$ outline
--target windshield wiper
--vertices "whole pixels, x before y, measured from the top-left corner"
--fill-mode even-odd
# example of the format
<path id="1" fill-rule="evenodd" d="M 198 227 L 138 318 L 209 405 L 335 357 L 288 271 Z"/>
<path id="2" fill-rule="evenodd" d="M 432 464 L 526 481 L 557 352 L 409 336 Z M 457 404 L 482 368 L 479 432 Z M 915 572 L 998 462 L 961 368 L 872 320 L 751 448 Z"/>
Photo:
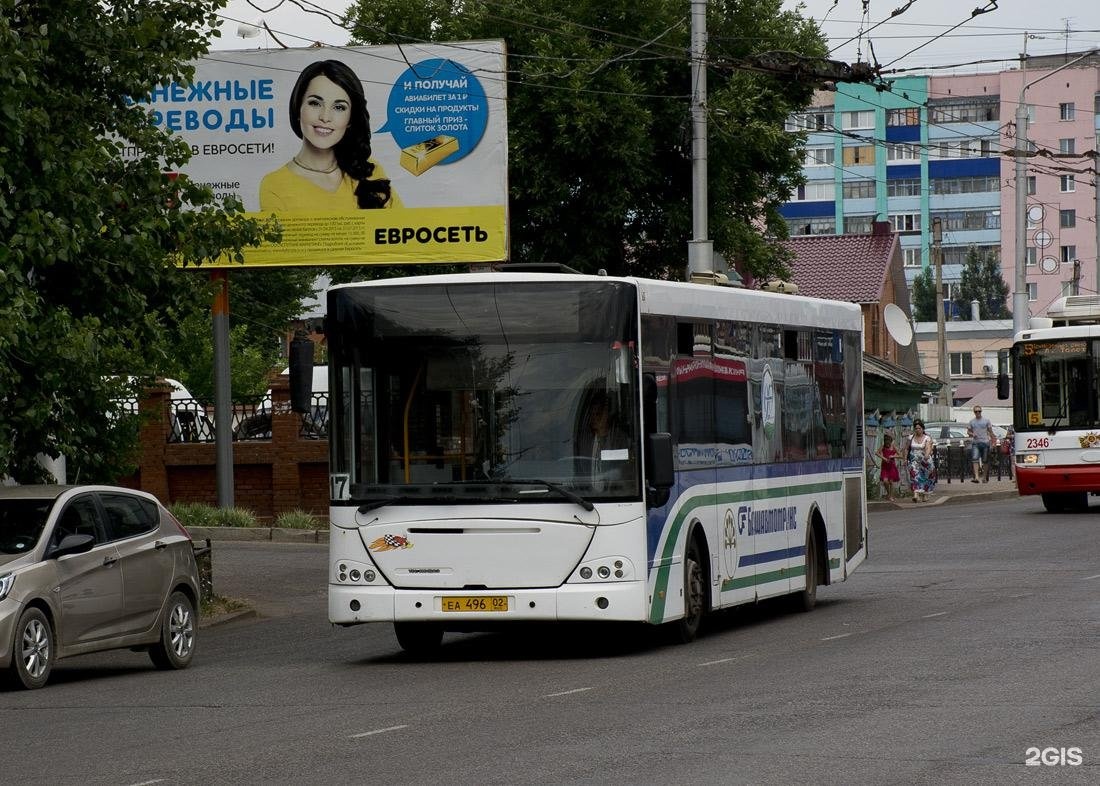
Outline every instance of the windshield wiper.
<path id="1" fill-rule="evenodd" d="M 394 495 L 366 501 L 359 506 L 358 512 L 362 514 L 378 508 L 397 503 L 406 504 L 415 504 L 419 503 L 432 504 L 441 502 L 448 503 L 464 502 L 468 504 L 471 500 L 467 498 L 450 495 Z"/>
<path id="2" fill-rule="evenodd" d="M 508 478 L 505 482 L 512 484 L 525 484 L 540 485 L 589 511 L 593 511 L 594 507 L 593 503 L 576 493 L 560 485 L 541 479 L 524 479 Z"/>

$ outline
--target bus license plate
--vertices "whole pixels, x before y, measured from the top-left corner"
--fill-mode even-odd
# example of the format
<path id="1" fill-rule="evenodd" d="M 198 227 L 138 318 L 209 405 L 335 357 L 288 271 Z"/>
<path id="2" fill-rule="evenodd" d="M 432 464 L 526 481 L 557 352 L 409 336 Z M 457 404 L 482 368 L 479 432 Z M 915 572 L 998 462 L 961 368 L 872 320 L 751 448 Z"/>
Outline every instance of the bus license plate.
<path id="1" fill-rule="evenodd" d="M 441 599 L 442 611 L 447 612 L 507 612 L 509 605 L 507 596 L 463 596 L 461 597 L 445 597 Z"/>

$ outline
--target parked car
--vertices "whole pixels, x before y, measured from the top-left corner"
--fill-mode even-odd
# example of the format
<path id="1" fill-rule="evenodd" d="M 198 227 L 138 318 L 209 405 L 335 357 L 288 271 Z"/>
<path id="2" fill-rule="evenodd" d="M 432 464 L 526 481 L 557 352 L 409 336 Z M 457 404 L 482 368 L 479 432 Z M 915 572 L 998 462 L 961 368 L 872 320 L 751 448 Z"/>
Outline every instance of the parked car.
<path id="1" fill-rule="evenodd" d="M 191 538 L 184 527 L 149 493 L 109 486 L 42 486 L 0 487 L 0 674 L 17 687 L 30 689 L 44 687 L 57 660 L 70 656 L 109 649 L 130 648 L 146 651 L 157 669 L 182 669 L 189 665 L 195 652 L 200 592 L 198 570 Z"/>

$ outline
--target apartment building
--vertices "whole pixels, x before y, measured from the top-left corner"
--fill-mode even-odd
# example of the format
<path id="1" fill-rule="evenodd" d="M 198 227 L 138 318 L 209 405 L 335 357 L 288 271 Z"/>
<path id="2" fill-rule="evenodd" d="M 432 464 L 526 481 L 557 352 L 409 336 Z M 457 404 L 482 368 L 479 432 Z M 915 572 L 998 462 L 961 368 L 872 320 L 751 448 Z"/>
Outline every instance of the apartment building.
<path id="1" fill-rule="evenodd" d="M 1015 114 L 1023 90 L 1029 118 L 1029 152 L 1023 184 L 1027 191 L 1025 271 L 1031 314 L 1042 314 L 1052 300 L 1077 288 L 1082 293 L 1100 290 L 1097 255 L 1100 202 L 1093 184 L 1100 116 L 1100 57 L 1071 54 L 1028 58 L 1026 74 L 1019 69 L 969 75 L 903 77 L 890 81 L 885 91 L 870 85 L 839 83 L 835 91 L 817 93 L 812 107 L 787 119 L 787 131 L 806 133 L 804 171 L 806 183 L 782 209 L 792 236 L 867 233 L 876 219 L 888 221 L 899 236 L 908 284 L 931 262 L 933 219 L 941 219 L 945 298 L 954 295 L 968 249 L 973 245 L 998 257 L 1010 292 L 1015 289 L 1016 143 Z M 969 313 L 949 314 L 949 318 L 969 319 Z"/>

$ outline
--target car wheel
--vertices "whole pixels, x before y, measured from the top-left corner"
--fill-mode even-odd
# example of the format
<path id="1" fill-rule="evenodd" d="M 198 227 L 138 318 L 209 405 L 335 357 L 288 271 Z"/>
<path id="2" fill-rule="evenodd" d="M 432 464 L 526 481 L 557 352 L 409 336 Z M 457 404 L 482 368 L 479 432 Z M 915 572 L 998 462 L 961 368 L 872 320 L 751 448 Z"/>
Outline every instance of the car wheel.
<path id="1" fill-rule="evenodd" d="M 50 675 L 55 657 L 55 638 L 49 619 L 41 610 L 35 607 L 30 607 L 25 610 L 20 617 L 15 628 L 14 646 L 9 676 L 14 687 L 26 689 L 36 689 L 44 686 Z"/>
<path id="2" fill-rule="evenodd" d="M 196 642 L 195 615 L 193 603 L 183 592 L 175 591 L 170 596 L 162 623 L 160 637 L 157 642 L 150 647 L 149 654 L 154 665 L 159 669 L 170 670 L 186 668 L 192 660 Z"/>

